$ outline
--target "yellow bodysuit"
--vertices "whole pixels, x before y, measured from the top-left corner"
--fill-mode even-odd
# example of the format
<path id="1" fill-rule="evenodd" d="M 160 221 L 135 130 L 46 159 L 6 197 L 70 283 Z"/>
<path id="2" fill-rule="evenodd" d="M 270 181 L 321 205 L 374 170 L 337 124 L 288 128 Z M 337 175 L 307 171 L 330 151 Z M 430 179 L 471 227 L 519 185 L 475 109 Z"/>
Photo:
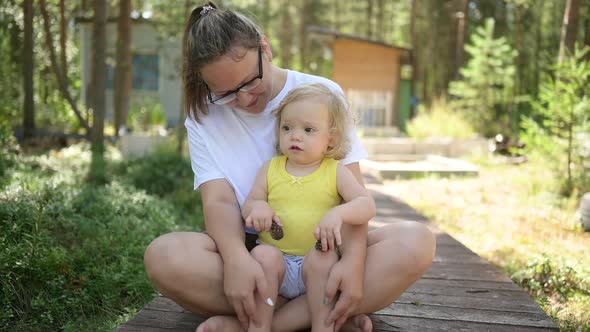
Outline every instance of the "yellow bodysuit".
<path id="1" fill-rule="evenodd" d="M 273 240 L 269 232 L 260 232 L 259 237 L 263 243 L 271 244 L 280 249 L 283 253 L 292 255 L 303 256 L 315 245 L 316 240 L 313 234 L 315 228 L 326 213 L 331 209 L 341 203 L 341 198 L 337 189 L 337 169 L 338 161 L 330 158 L 324 159 L 318 169 L 312 174 L 302 177 L 296 177 L 289 174 L 286 170 L 286 156 L 278 156 L 271 160 L 267 175 L 268 203 L 282 221 L 284 236 L 281 240 Z"/>

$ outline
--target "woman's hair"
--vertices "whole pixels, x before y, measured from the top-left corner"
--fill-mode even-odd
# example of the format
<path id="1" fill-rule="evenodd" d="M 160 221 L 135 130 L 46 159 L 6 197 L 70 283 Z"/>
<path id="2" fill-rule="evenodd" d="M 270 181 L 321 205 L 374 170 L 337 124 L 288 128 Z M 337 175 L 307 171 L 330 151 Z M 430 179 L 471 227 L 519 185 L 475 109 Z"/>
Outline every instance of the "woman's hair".
<path id="1" fill-rule="evenodd" d="M 203 66 L 212 63 L 236 48 L 255 49 L 260 46 L 262 31 L 253 21 L 239 13 L 229 10 L 219 9 L 212 1 L 194 9 L 186 23 L 183 41 L 183 75 L 185 104 L 184 108 L 187 115 L 191 115 L 199 122 L 199 115 L 208 115 L 207 100 L 207 88 L 201 76 L 200 72 Z M 235 54 L 236 57 L 242 56 Z"/>
<path id="2" fill-rule="evenodd" d="M 280 128 L 281 114 L 285 107 L 291 103 L 307 99 L 314 99 L 324 104 L 328 108 L 330 125 L 329 126 L 330 134 L 333 138 L 333 146 L 329 146 L 326 156 L 337 160 L 343 159 L 347 155 L 351 148 L 351 143 L 349 135 L 349 131 L 352 121 L 351 115 L 347 107 L 347 103 L 343 95 L 332 90 L 323 84 L 317 83 L 301 85 L 291 90 L 278 106 L 273 112 L 277 118 L 277 152 L 281 153 L 279 146 L 278 140 L 280 133 Z"/>

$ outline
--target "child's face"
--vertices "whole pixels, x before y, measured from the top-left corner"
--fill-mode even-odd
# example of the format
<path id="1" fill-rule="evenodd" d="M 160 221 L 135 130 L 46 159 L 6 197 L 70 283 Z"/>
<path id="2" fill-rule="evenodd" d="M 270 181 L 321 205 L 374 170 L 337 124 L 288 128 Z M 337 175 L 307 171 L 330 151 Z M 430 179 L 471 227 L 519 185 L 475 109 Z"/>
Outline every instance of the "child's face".
<path id="1" fill-rule="evenodd" d="M 302 100 L 293 102 L 285 106 L 281 114 L 280 125 L 279 143 L 281 152 L 285 155 L 293 162 L 297 164 L 304 165 L 312 164 L 323 159 L 328 148 L 331 143 L 329 111 L 324 103 L 314 98 L 315 99 Z"/>

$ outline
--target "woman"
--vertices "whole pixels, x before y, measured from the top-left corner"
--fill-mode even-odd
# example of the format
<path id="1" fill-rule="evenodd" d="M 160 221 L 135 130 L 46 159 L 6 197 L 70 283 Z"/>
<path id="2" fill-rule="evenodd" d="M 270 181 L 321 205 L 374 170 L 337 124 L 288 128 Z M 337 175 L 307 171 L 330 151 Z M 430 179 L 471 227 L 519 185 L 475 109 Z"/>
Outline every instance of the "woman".
<path id="1" fill-rule="evenodd" d="M 291 89 L 301 84 L 320 82 L 341 93 L 341 88 L 330 80 L 273 66 L 270 44 L 257 25 L 239 13 L 220 9 L 210 2 L 193 10 L 185 28 L 184 87 L 188 117 L 186 121 L 192 165 L 195 176 L 195 185 L 201 192 L 207 233 L 170 233 L 155 239 L 146 250 L 144 259 L 149 277 L 160 292 L 192 312 L 212 316 L 197 331 L 225 331 L 246 330 L 250 324 L 259 325 L 254 301 L 256 294 L 268 299 L 267 282 L 261 266 L 250 254 L 257 237 L 253 230 L 244 230 L 240 209 L 253 185 L 258 169 L 275 154 L 276 136 L 276 119 L 271 112 Z M 331 269 L 326 288 L 326 297 L 331 299 L 340 291 L 338 299 L 328 317 L 328 323 L 334 322 L 335 330 L 372 331 L 371 321 L 365 314 L 382 309 L 394 301 L 429 268 L 434 255 L 435 241 L 431 232 L 422 223 L 400 222 L 368 232 L 366 226 L 342 226 L 342 257 Z M 292 326 L 284 326 L 278 316 L 273 319 L 273 331 L 292 331 L 309 327 L 311 317 L 304 296 L 288 301 L 279 299 L 275 306 L 285 306 L 301 320 Z M 350 169 L 358 181 L 363 183 L 358 161 L 367 156 L 355 133 L 351 131 L 352 151 L 340 162 Z"/>

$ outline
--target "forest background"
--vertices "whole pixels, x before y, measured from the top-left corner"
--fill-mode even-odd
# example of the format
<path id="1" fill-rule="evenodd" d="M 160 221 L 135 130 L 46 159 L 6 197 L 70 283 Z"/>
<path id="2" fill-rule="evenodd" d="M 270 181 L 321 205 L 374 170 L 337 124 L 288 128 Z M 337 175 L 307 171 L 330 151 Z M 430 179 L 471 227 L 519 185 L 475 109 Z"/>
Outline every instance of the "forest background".
<path id="1" fill-rule="evenodd" d="M 186 159 L 183 128 L 177 128 L 169 146 L 146 158 L 123 160 L 110 142 L 115 140 L 121 126 L 134 127 L 130 119 L 144 116 L 148 123 L 159 117 L 137 113 L 129 107 L 130 30 L 132 18 L 153 21 L 161 39 L 181 38 L 184 20 L 198 1 L 128 0 L 113 1 L 5 0 L 0 4 L 0 256 L 0 329 L 29 331 L 51 330 L 110 329 L 133 314 L 155 293 L 143 271 L 141 256 L 148 242 L 158 235 L 173 229 L 198 229 L 202 224 L 199 197 L 185 184 L 192 183 L 190 164 Z M 590 1 L 578 0 L 298 0 L 225 0 L 216 3 L 246 12 L 257 20 L 269 37 L 278 66 L 331 77 L 331 56 L 309 34 L 308 26 L 318 26 L 380 42 L 411 49 L 411 70 L 403 69 L 413 86 L 413 119 L 406 134 L 412 137 L 472 134 L 491 138 L 499 133 L 525 143 L 530 165 L 542 165 L 516 177 L 532 182 L 538 168 L 549 171 L 534 182 L 535 192 L 549 191 L 557 197 L 550 202 L 558 210 L 573 211 L 584 193 L 590 191 L 590 63 Z M 575 271 L 552 256 L 549 260 L 526 261 L 508 269 L 516 280 L 542 303 L 555 303 L 544 307 L 567 330 L 589 329 L 590 272 L 585 269 Z M 78 21 L 81 17 L 93 19 L 92 85 L 94 93 L 88 106 L 81 103 L 80 32 Z M 115 66 L 115 116 L 105 120 L 104 91 L 107 61 Z M 118 48 L 114 54 L 105 53 L 105 24 L 109 18 L 117 20 Z M 579 227 L 567 225 L 567 231 L 587 248 L 588 238 Z M 82 144 L 57 148 L 72 138 L 82 140 Z M 577 253 L 586 263 L 587 249 Z M 454 127 L 446 125 L 441 119 L 453 119 Z M 512 173 L 504 168 L 498 178 Z M 434 219 L 438 213 L 426 213 Z"/>

